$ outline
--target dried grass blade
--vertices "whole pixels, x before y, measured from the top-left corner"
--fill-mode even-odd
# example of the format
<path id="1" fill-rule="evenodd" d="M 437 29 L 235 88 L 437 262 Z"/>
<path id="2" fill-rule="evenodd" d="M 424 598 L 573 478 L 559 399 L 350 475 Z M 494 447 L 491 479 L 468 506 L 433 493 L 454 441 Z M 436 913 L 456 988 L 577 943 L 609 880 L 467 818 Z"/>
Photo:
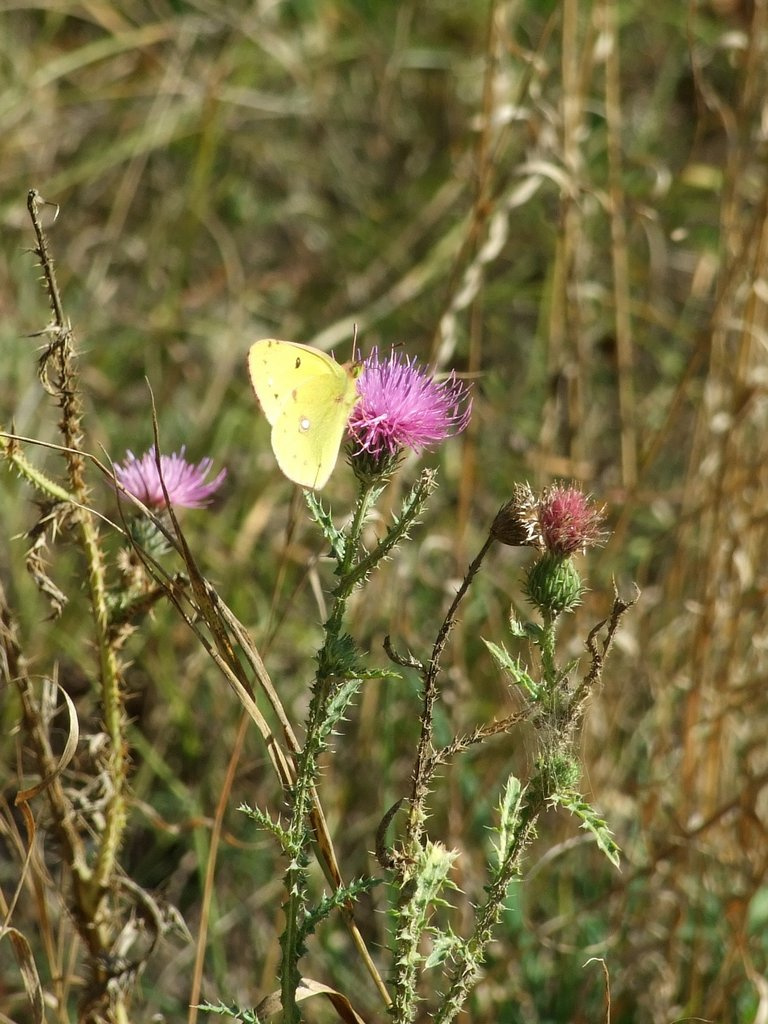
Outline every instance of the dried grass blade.
<path id="1" fill-rule="evenodd" d="M 79 739 L 79 726 L 76 709 L 72 700 L 59 683 L 54 684 L 65 700 L 69 717 L 69 724 L 66 745 L 54 769 L 33 786 L 20 791 L 16 794 L 15 801 L 17 805 L 32 799 L 48 788 L 55 779 L 59 777 L 69 764 L 74 756 Z"/>
<path id="2" fill-rule="evenodd" d="M 10 938 L 23 982 L 30 1004 L 33 1024 L 44 1024 L 45 1020 L 43 992 L 38 972 L 32 955 L 31 948 L 26 938 L 14 928 L 8 928 L 0 933 L 0 941 L 5 934 Z"/>
<path id="3" fill-rule="evenodd" d="M 307 978 L 302 978 L 296 994 L 297 1001 L 302 1001 L 317 995 L 325 995 L 333 1006 L 340 1020 L 348 1024 L 366 1024 L 365 1020 L 356 1012 L 346 996 L 331 987 Z M 265 998 L 255 1009 L 256 1015 L 260 1018 L 274 1016 L 282 1010 L 279 989 Z"/>

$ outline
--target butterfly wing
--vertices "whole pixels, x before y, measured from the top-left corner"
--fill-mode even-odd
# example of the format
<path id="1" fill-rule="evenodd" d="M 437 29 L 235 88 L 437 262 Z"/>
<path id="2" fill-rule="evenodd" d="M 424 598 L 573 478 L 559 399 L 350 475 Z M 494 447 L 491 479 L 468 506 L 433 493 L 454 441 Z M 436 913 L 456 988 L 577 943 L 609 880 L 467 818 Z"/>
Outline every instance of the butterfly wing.
<path id="1" fill-rule="evenodd" d="M 295 343 L 263 338 L 251 347 L 248 363 L 252 384 L 266 417 L 272 426 L 271 443 L 279 467 L 288 478 L 301 486 L 318 489 L 324 486 L 333 471 L 349 417 L 358 398 L 356 383 L 358 367 L 346 368 L 321 351 Z"/>
<path id="2" fill-rule="evenodd" d="M 269 423 L 274 424 L 294 389 L 313 377 L 327 376 L 341 380 L 346 378 L 345 369 L 324 352 L 297 343 L 275 339 L 261 339 L 251 346 L 248 358 L 249 373 L 252 385 L 264 413 Z"/>
<path id="3" fill-rule="evenodd" d="M 344 371 L 343 378 L 323 376 L 311 379 L 298 386 L 273 425 L 271 441 L 274 453 L 281 470 L 291 480 L 304 487 L 319 489 L 325 485 L 334 469 L 348 420 L 358 397 L 355 378 Z"/>

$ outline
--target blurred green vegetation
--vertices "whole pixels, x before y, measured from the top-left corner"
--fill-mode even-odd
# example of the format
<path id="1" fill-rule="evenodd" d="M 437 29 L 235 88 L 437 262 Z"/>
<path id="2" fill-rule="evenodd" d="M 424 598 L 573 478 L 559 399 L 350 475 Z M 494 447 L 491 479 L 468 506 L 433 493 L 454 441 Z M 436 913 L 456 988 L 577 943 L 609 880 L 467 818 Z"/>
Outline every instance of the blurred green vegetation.
<path id="1" fill-rule="evenodd" d="M 61 288 L 80 351 L 88 450 L 117 459 L 152 443 L 151 388 L 163 447 L 229 467 L 227 486 L 212 510 L 185 515 L 185 534 L 205 573 L 253 633 L 294 721 L 301 722 L 327 589 L 322 539 L 307 526 L 300 501 L 278 473 L 244 368 L 249 343 L 265 335 L 319 344 L 347 358 L 355 322 L 363 352 L 392 345 L 472 379 L 476 406 L 471 431 L 424 458 L 439 467 L 441 484 L 427 522 L 356 600 L 352 630 L 380 665 L 384 635 L 421 654 L 431 642 L 456 584 L 515 482 L 576 479 L 608 506 L 614 539 L 586 563 L 592 589 L 569 634 L 574 653 L 610 606 L 612 578 L 625 593 L 636 579 L 645 593 L 621 634 L 581 742 L 588 789 L 624 848 L 623 872 L 616 876 L 564 815 L 547 818 L 466 1019 L 547 1024 L 603 1019 L 606 992 L 600 957 L 610 975 L 611 1019 L 618 1024 L 696 1017 L 746 1023 L 765 1011 L 766 817 L 766 334 L 768 15 L 765 3 L 716 0 L 698 5 L 522 0 L 495 3 L 163 0 L 0 4 L 0 343 L 3 351 L 0 422 L 22 436 L 56 442 L 56 416 L 34 373 L 48 312 L 32 256 L 26 190 L 36 187 L 50 203 L 47 221 Z M 173 609 L 162 607 L 126 647 L 135 805 L 121 861 L 128 875 L 178 907 L 196 938 L 211 826 L 241 714 L 234 698 Z M 258 736 L 247 736 L 225 818 L 202 994 L 251 1006 L 275 987 L 280 866 L 272 847 L 235 808 L 239 802 L 279 806 L 280 795 Z M 419 715 L 415 680 L 367 684 L 323 779 L 325 808 L 346 878 L 377 869 L 371 854 L 380 817 L 406 790 Z M 56 624 L 24 571 L 24 533 L 37 519 L 28 488 L 8 472 L 0 492 L 0 569 L 36 672 L 57 672 L 85 722 L 99 719 L 88 685 L 94 671 L 81 564 L 64 548 L 52 571 L 71 602 Z M 444 719 L 446 734 L 511 711 L 514 702 L 480 639 L 504 640 L 510 602 L 520 603 L 520 553 L 500 548 L 472 591 L 451 644 Z M 467 904 L 478 899 L 489 819 L 510 765 L 524 775 L 534 753 L 524 733 L 487 745 L 447 769 L 432 828 L 463 851 L 458 881 Z M 141 981 L 141 1018 L 186 1019 L 195 946 L 180 938 L 156 950 Z M 366 1019 L 382 1012 L 341 931 L 320 929 L 305 972 L 343 990 Z M 3 695 L 2 790 L 10 805 L 19 786 L 15 701 Z M 38 931 L 41 895 L 19 903 L 12 923 L 29 935 L 44 981 L 55 969 Z M 359 924 L 375 952 L 387 941 L 382 889 L 360 905 Z M 5 953 L 0 982 L 12 1020 L 26 1020 L 12 959 Z M 338 515 L 347 509 L 353 482 L 341 463 L 326 493 Z M 10 894 L 20 871 L 5 822 L 0 884 Z M 55 452 L 28 445 L 27 456 L 54 475 L 60 467 Z M 93 505 L 115 515 L 108 487 L 93 473 Z M 47 932 L 62 943 L 69 923 L 52 902 Z M 407 463 L 386 501 L 395 506 L 415 469 Z M 312 999 L 307 1019 L 333 1019 Z"/>

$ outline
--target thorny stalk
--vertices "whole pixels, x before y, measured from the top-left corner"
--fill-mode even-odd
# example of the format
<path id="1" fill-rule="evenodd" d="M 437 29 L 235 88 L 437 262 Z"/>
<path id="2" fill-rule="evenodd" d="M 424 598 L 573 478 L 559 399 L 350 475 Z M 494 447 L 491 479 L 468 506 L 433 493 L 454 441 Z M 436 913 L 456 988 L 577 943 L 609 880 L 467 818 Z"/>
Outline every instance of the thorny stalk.
<path id="1" fill-rule="evenodd" d="M 434 711 L 439 692 L 438 683 L 442 655 L 456 620 L 457 610 L 495 539 L 490 533 L 469 568 L 447 612 L 436 638 L 428 664 L 421 669 L 423 678 L 421 728 L 412 775 L 410 806 L 403 851 L 395 860 L 401 887 L 398 913 L 401 921 L 396 938 L 393 1011 L 399 1024 L 412 1020 L 415 1014 L 416 978 L 418 959 L 418 946 L 421 936 L 418 928 L 414 927 L 415 905 L 411 905 L 415 897 L 413 873 L 417 864 L 427 816 L 426 803 L 433 775 L 439 761 L 435 754 L 433 742 Z"/>
<path id="2" fill-rule="evenodd" d="M 462 943 L 447 993 L 435 1018 L 436 1024 L 449 1024 L 462 1010 L 467 997 L 480 975 L 485 952 L 500 918 L 511 881 L 520 875 L 522 857 L 535 836 L 536 823 L 561 784 L 548 767 L 557 755 L 567 750 L 574 730 L 583 715 L 589 695 L 601 681 L 605 658 L 611 647 L 621 619 L 637 599 L 637 593 L 631 601 L 623 601 L 616 595 L 610 616 L 596 625 L 588 635 L 587 646 L 590 656 L 590 667 L 570 699 L 567 710 L 552 739 L 548 757 L 540 759 L 538 768 L 526 789 L 526 795 L 508 852 L 486 889 L 486 898 L 478 908 L 476 921 L 471 937 Z M 598 635 L 605 628 L 602 644 L 598 643 Z"/>
<path id="3" fill-rule="evenodd" d="M 429 662 L 423 674 L 421 729 L 413 771 L 410 807 L 406 838 L 406 851 L 411 850 L 420 842 L 426 817 L 425 804 L 430 784 L 433 747 L 432 742 L 434 711 L 438 693 L 437 683 L 440 670 L 441 657 L 455 623 L 457 610 L 468 590 L 494 540 L 494 536 L 490 534 L 470 566 L 450 606 L 436 638 Z"/>
<path id="4" fill-rule="evenodd" d="M 106 988 L 109 977 L 103 963 L 110 951 L 110 923 L 105 901 L 113 882 L 117 857 L 126 824 L 125 791 L 127 768 L 119 662 L 110 630 L 105 572 L 96 518 L 87 510 L 88 490 L 85 481 L 81 426 L 82 414 L 72 327 L 64 312 L 47 238 L 40 219 L 40 210 L 46 203 L 36 190 L 30 190 L 27 204 L 37 243 L 34 251 L 39 260 L 53 318 L 44 332 L 50 340 L 40 359 L 39 372 L 42 385 L 57 401 L 63 413 L 58 424 L 64 440 L 69 488 L 79 508 L 68 511 L 72 520 L 78 524 L 87 564 L 87 577 L 98 658 L 102 710 L 109 743 L 106 770 L 110 792 L 105 811 L 104 826 L 97 837 L 92 869 L 84 861 L 74 860 L 71 865 L 75 881 L 75 916 L 80 930 L 93 956 L 97 987 Z M 124 1012 L 120 998 L 111 1008 L 115 1019 L 120 1019 Z"/>
<path id="5" fill-rule="evenodd" d="M 308 715 L 305 743 L 297 759 L 296 778 L 292 794 L 291 822 L 289 829 L 291 862 L 286 872 L 286 889 L 288 896 L 284 907 L 286 922 L 281 940 L 282 952 L 281 987 L 283 1013 L 286 1024 L 296 1024 L 301 1019 L 295 995 L 300 979 L 298 964 L 302 952 L 301 925 L 306 906 L 308 851 L 311 838 L 309 816 L 319 760 L 324 744 L 322 732 L 327 716 L 328 701 L 342 678 L 338 673 L 333 649 L 340 641 L 348 599 L 360 579 L 355 567 L 360 547 L 360 537 L 372 502 L 379 490 L 370 483 L 362 485 L 353 517 L 344 537 L 343 552 L 336 570 L 339 578 L 330 615 L 324 626 L 325 640 L 318 656 L 318 668 Z"/>

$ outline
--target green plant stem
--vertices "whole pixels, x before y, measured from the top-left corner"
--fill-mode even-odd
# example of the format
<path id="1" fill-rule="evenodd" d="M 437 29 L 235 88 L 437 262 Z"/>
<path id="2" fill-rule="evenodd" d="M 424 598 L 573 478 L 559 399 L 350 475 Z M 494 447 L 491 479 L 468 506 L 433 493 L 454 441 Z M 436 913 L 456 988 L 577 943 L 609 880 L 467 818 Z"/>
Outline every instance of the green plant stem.
<path id="1" fill-rule="evenodd" d="M 318 655 L 318 664 L 308 716 L 305 741 L 297 762 L 297 777 L 293 788 L 291 821 L 288 829 L 290 861 L 285 880 L 288 896 L 284 907 L 286 922 L 282 937 L 281 997 L 285 1024 L 297 1024 L 301 1020 L 295 993 L 300 980 L 298 962 L 302 953 L 303 937 L 302 920 L 306 903 L 308 854 L 311 838 L 308 821 L 312 803 L 312 790 L 316 780 L 318 760 L 324 746 L 322 735 L 329 700 L 339 676 L 326 667 L 334 664 L 329 652 L 341 635 L 348 600 L 360 577 L 355 569 L 362 530 L 379 489 L 371 483 L 362 485 L 351 521 L 346 531 L 342 557 L 337 568 L 338 581 L 330 614 L 324 626 L 324 643 Z"/>
<path id="2" fill-rule="evenodd" d="M 413 871 L 416 864 L 427 818 L 426 802 L 435 765 L 432 737 L 434 710 L 438 695 L 438 681 L 441 657 L 455 622 L 456 613 L 495 538 L 489 534 L 480 550 L 470 565 L 445 617 L 434 644 L 430 660 L 425 670 L 422 697 L 421 729 L 413 771 L 410 810 L 407 826 L 401 872 L 401 894 L 398 907 L 400 923 L 395 941 L 395 963 L 393 1015 L 398 1024 L 407 1024 L 415 1018 L 417 997 L 416 986 L 417 971 L 420 960 L 419 947 L 421 932 L 416 920 L 414 897 Z"/>
<path id="3" fill-rule="evenodd" d="M 361 533 L 372 506 L 380 492 L 380 488 L 371 482 L 361 485 L 360 491 L 351 522 L 347 531 L 348 540 L 342 563 L 339 568 L 339 574 L 342 578 L 335 593 L 337 595 L 345 590 L 345 586 L 354 586 L 354 580 L 350 579 L 345 585 L 345 577 L 350 577 L 352 568 L 356 561 L 360 543 Z"/>
<path id="4" fill-rule="evenodd" d="M 103 560 L 97 531 L 90 515 L 84 512 L 81 526 L 84 546 L 88 560 L 89 585 L 100 665 L 101 692 L 105 727 L 110 741 L 108 771 L 113 789 L 106 809 L 104 829 L 101 836 L 95 863 L 93 882 L 98 898 L 108 887 L 113 873 L 127 818 L 125 803 L 125 787 L 127 771 L 123 708 L 121 695 L 119 662 L 110 638 L 109 621 Z"/>
<path id="5" fill-rule="evenodd" d="M 43 473 L 27 459 L 21 450 L 18 441 L 11 435 L 3 433 L 0 436 L 0 450 L 18 472 L 40 492 L 55 501 L 77 505 L 75 496 Z"/>
<path id="6" fill-rule="evenodd" d="M 392 1007 L 392 1015 L 396 1024 L 409 1024 L 415 1019 L 417 999 L 416 987 L 419 958 L 418 950 L 420 935 L 417 925 L 415 909 L 415 883 L 410 879 L 403 886 L 400 896 L 398 911 L 401 922 L 395 937 L 394 982 L 394 995 Z"/>
<path id="7" fill-rule="evenodd" d="M 463 580 L 449 608 L 434 644 L 430 660 L 426 668 L 422 696 L 421 729 L 412 776 L 411 804 L 406 837 L 406 854 L 420 844 L 426 818 L 425 802 L 427 797 L 431 773 L 429 767 L 433 750 L 432 740 L 434 709 L 438 694 L 437 682 L 440 670 L 440 662 L 442 654 L 455 622 L 456 612 L 494 540 L 493 534 L 489 534 L 477 555 L 470 564 Z"/>
<path id="8" fill-rule="evenodd" d="M 542 615 L 544 620 L 541 635 L 540 646 L 544 681 L 549 692 L 554 688 L 557 677 L 557 671 L 555 659 L 556 627 L 557 616 L 542 610 Z"/>
<path id="9" fill-rule="evenodd" d="M 474 931 L 470 939 L 462 944 L 460 961 L 453 972 L 451 985 L 443 1003 L 434 1018 L 435 1024 L 449 1024 L 462 1010 L 467 997 L 477 980 L 480 973 L 485 951 L 493 936 L 493 932 L 501 916 L 509 887 L 512 881 L 520 872 L 520 863 L 525 850 L 535 836 L 535 826 L 543 805 L 543 799 L 537 798 L 535 805 L 527 807 L 521 815 L 514 841 L 507 856 L 487 890 L 488 894 L 484 903 L 479 907 Z"/>

